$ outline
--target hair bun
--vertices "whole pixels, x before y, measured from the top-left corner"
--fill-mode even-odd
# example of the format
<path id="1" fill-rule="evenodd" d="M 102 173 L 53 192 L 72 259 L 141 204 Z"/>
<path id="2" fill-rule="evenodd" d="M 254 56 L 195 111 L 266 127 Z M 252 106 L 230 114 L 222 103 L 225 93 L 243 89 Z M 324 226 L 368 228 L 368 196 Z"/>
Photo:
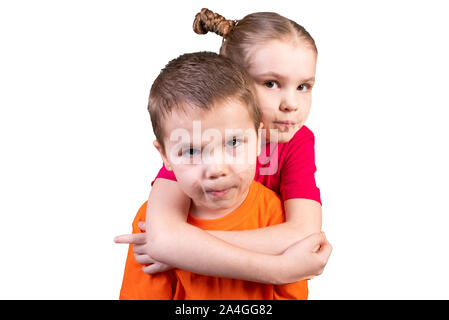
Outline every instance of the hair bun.
<path id="1" fill-rule="evenodd" d="M 210 31 L 215 33 L 223 37 L 227 35 L 232 29 L 235 25 L 235 21 L 231 20 L 227 20 L 222 16 L 204 7 L 200 12 L 196 14 L 193 24 L 193 30 L 198 34 L 205 34 Z"/>

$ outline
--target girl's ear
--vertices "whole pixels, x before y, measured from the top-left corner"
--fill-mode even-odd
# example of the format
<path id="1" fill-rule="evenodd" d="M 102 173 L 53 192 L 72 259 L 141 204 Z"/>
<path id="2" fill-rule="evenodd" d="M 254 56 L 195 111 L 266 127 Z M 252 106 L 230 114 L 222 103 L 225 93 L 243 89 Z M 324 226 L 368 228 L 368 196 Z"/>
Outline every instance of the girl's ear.
<path id="1" fill-rule="evenodd" d="M 169 162 L 167 157 L 166 156 L 160 143 L 156 140 L 155 141 L 154 139 L 153 144 L 160 154 L 161 157 L 163 161 L 164 165 L 167 170 L 171 171 L 173 170 Z"/>

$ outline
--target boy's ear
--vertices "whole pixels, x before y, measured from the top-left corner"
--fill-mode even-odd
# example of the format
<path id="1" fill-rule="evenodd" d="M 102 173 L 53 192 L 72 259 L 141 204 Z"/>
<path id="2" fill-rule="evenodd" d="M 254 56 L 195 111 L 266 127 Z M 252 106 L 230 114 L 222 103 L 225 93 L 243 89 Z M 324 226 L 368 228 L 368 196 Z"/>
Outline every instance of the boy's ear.
<path id="1" fill-rule="evenodd" d="M 173 170 L 163 150 L 161 145 L 160 144 L 156 139 L 155 141 L 154 139 L 153 144 L 158 151 L 159 152 L 164 164 L 166 169 L 170 171 L 172 171 Z"/>

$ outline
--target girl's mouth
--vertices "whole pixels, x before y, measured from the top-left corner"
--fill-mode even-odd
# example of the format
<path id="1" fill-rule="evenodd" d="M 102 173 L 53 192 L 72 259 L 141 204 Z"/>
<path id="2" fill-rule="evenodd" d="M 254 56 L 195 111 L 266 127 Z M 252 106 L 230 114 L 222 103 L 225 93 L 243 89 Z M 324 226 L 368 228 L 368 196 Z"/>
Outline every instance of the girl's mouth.
<path id="1" fill-rule="evenodd" d="M 299 123 L 295 121 L 274 121 L 273 123 L 277 125 L 287 126 L 292 127 L 296 126 Z"/>

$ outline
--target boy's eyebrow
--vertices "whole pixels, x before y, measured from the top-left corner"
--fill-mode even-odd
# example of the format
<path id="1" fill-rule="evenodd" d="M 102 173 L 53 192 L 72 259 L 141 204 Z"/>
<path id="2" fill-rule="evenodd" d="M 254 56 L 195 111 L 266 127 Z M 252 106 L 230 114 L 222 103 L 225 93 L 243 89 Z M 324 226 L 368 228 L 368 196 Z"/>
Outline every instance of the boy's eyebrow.
<path id="1" fill-rule="evenodd" d="M 182 149 L 191 148 L 203 148 L 211 142 L 207 140 L 202 140 L 201 143 L 202 141 L 201 145 L 196 144 L 192 142 L 184 142 L 178 145 L 178 147 L 181 147 Z M 225 135 L 223 136 L 224 140 L 225 141 L 232 138 L 246 138 L 247 136 L 245 132 L 240 132 L 239 130 L 235 132 L 231 132 L 227 135 Z"/>
<path id="2" fill-rule="evenodd" d="M 267 72 L 265 73 L 260 74 L 256 77 L 272 77 L 281 79 L 285 79 L 286 77 L 279 74 L 275 72 Z M 306 78 L 301 80 L 300 82 L 313 82 L 315 81 L 315 77 L 311 76 L 313 77 Z"/>

